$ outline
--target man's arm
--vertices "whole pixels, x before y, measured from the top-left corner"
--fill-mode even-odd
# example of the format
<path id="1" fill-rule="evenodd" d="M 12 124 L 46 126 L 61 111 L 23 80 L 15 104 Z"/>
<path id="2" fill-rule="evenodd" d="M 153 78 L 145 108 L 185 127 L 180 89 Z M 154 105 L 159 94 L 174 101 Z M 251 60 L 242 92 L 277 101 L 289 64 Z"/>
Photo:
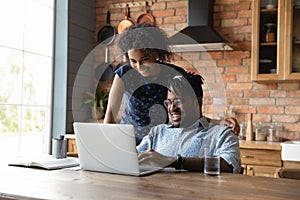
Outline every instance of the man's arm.
<path id="1" fill-rule="evenodd" d="M 155 166 L 164 168 L 167 167 L 177 168 L 178 162 L 176 157 L 165 156 L 153 150 L 148 150 L 139 155 L 139 163 L 141 164 Z M 204 170 L 204 158 L 182 158 L 182 162 L 180 168 L 185 169 L 183 170 L 196 171 L 203 172 Z M 220 171 L 223 172 L 233 172 L 233 167 L 226 162 L 226 161 L 221 158 L 220 159 Z"/>
<path id="2" fill-rule="evenodd" d="M 204 170 L 204 158 L 182 158 L 182 163 L 181 165 L 182 169 L 192 171 L 198 171 L 203 172 Z M 233 171 L 233 167 L 226 162 L 223 158 L 220 158 L 220 171 L 223 172 L 228 172 L 232 173 Z M 177 164 L 177 161 L 174 161 L 173 163 L 168 166 L 169 167 L 173 167 L 175 168 Z"/>

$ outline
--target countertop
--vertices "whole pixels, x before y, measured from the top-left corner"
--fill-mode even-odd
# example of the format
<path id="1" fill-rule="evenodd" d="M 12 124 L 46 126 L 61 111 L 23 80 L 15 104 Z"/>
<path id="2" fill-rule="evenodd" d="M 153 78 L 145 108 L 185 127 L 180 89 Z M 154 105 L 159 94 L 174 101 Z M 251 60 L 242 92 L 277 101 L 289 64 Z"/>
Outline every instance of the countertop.
<path id="1" fill-rule="evenodd" d="M 256 149 L 273 150 L 277 150 L 281 151 L 281 142 L 276 142 L 260 141 L 250 141 L 240 140 L 239 142 L 240 148 Z"/>

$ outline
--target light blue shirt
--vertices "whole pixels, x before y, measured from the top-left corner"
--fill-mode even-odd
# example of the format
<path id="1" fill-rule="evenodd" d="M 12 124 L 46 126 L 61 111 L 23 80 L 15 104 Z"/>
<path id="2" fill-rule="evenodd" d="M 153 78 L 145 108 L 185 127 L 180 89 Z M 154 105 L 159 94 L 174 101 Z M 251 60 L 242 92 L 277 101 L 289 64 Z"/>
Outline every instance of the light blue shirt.
<path id="1" fill-rule="evenodd" d="M 223 125 L 210 124 L 205 117 L 202 117 L 189 127 L 187 128 L 175 128 L 171 125 L 164 124 L 153 127 L 150 131 L 148 135 L 144 137 L 141 143 L 137 147 L 138 154 L 148 149 L 152 149 L 163 155 L 175 157 L 179 154 L 184 157 L 204 157 L 204 149 L 207 148 L 212 155 L 218 155 L 225 160 L 228 164 L 232 166 L 234 173 L 240 173 L 241 165 L 239 143 L 238 137 L 233 133 L 230 127 Z"/>

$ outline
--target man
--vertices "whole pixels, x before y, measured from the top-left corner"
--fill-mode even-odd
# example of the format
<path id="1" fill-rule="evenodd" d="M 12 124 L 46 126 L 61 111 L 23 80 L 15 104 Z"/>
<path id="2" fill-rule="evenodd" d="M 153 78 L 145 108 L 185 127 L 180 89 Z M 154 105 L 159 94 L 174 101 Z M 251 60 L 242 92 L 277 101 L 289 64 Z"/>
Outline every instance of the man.
<path id="1" fill-rule="evenodd" d="M 206 118 L 202 114 L 202 105 L 203 93 L 202 88 L 203 80 L 202 76 L 189 73 L 187 73 L 182 76 L 175 76 L 171 81 L 168 88 L 168 96 L 164 103 L 168 111 L 169 116 L 172 123 L 171 125 L 164 124 L 153 127 L 147 136 L 144 137 L 142 141 L 137 147 L 140 163 L 149 164 L 164 167 L 173 167 L 177 169 L 182 169 L 194 171 L 203 171 L 204 167 L 204 149 L 207 148 L 212 153 L 220 156 L 220 170 L 223 172 L 229 172 L 240 173 L 241 165 L 238 137 L 232 131 L 230 127 L 223 125 L 216 125 L 208 122 Z"/>

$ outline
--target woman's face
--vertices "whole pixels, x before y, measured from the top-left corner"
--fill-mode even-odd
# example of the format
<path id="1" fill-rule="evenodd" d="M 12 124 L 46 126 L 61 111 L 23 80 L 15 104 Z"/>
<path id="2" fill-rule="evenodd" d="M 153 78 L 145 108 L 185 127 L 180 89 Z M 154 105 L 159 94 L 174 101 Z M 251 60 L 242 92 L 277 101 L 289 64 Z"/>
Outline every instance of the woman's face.
<path id="1" fill-rule="evenodd" d="M 144 50 L 140 49 L 134 49 L 128 51 L 128 55 L 129 61 L 131 66 L 143 76 L 149 78 L 153 78 L 155 79 L 159 74 L 161 70 L 159 64 L 157 64 L 156 57 L 157 56 L 147 54 Z"/>

